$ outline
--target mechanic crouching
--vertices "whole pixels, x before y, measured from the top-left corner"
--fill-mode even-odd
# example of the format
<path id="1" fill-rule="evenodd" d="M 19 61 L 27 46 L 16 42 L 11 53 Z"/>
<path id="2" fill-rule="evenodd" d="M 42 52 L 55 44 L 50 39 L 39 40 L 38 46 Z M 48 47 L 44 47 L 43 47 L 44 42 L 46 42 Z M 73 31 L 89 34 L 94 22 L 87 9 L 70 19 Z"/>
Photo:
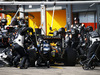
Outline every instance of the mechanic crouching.
<path id="1" fill-rule="evenodd" d="M 19 64 L 20 69 L 27 68 L 28 68 L 29 64 L 28 54 L 27 50 L 27 46 L 28 44 L 25 44 L 28 43 L 28 41 L 26 42 L 26 40 L 30 40 L 29 39 L 28 35 L 29 35 L 27 31 L 31 31 L 32 33 L 33 29 L 29 27 L 23 27 L 19 29 L 16 39 L 14 41 L 13 46 L 13 50 L 14 50 L 18 53 L 14 60 L 13 61 L 14 65 L 17 66 L 19 61 L 20 63 Z M 29 43 L 30 45 L 31 41 L 29 41 Z M 20 60 L 20 58 L 22 58 L 21 61 Z"/>

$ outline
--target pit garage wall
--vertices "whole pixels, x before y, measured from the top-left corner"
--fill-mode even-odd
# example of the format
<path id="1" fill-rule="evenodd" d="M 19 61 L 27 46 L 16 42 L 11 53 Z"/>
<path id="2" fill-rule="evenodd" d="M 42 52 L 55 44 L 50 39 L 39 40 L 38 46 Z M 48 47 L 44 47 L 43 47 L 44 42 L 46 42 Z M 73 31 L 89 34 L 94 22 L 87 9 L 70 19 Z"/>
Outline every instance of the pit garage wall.
<path id="1" fill-rule="evenodd" d="M 2 18 L 2 13 L 0 13 L 0 18 Z M 1 11 L 3 9 L 1 8 L 0 8 Z"/>
<path id="2" fill-rule="evenodd" d="M 41 23 L 41 21 L 40 12 L 32 12 L 28 14 L 34 15 L 34 19 L 32 16 L 28 15 L 29 19 L 29 27 L 32 27 L 34 30 L 34 25 L 35 27 L 35 28 L 39 28 L 39 27 Z"/>
<path id="3" fill-rule="evenodd" d="M 72 6 L 72 11 L 73 13 L 79 13 L 79 19 L 80 19 L 80 23 L 84 23 L 87 28 L 87 26 L 92 26 L 94 30 L 97 28 L 97 16 L 96 16 L 97 14 L 96 14 L 96 11 L 97 11 L 97 4 L 93 5 L 92 7 L 89 8 L 89 7 L 91 4 L 76 4 Z M 89 8 L 89 9 L 88 8 Z"/>
<path id="4" fill-rule="evenodd" d="M 66 24 L 66 10 L 55 10 L 54 18 L 53 22 L 53 26 L 52 29 L 57 29 L 57 30 L 62 27 L 64 28 Z M 41 16 L 40 12 L 30 12 L 32 13 L 28 13 L 34 15 L 35 18 L 33 20 L 33 17 L 29 15 L 29 27 L 32 27 L 34 29 L 34 26 L 37 26 L 35 28 L 39 28 L 39 27 L 41 23 L 41 19 L 40 14 Z M 50 29 L 52 19 L 52 15 L 53 11 L 46 11 L 46 31 L 47 35 L 48 35 L 50 31 L 49 27 Z"/>
<path id="5" fill-rule="evenodd" d="M 54 16 L 53 25 L 52 29 L 57 29 L 57 30 L 62 27 L 64 28 L 66 24 L 66 10 L 55 10 Z M 46 26 L 47 30 L 47 35 L 49 35 L 51 25 L 52 19 L 52 17 L 53 11 L 46 11 L 46 24 L 47 28 Z"/>
<path id="6" fill-rule="evenodd" d="M 79 15 L 80 23 L 84 23 L 85 25 L 85 27 L 90 26 L 94 27 L 93 28 L 94 31 L 97 27 L 97 17 L 95 12 L 88 12 L 87 14 L 85 13 L 79 13 Z"/>

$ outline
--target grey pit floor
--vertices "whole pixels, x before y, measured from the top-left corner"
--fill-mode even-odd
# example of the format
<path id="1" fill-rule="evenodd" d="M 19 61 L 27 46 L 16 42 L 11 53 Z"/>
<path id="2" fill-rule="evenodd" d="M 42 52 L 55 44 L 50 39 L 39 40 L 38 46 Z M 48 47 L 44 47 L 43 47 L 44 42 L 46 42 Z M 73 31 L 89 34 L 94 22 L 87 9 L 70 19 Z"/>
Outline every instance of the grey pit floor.
<path id="1" fill-rule="evenodd" d="M 0 75 L 100 75 L 100 67 L 97 67 L 93 70 L 83 70 L 81 66 L 79 65 L 77 65 L 73 67 L 67 66 L 51 66 L 50 68 L 42 67 L 30 67 L 27 69 L 20 69 L 13 67 L 0 67 Z M 3 49 L 5 48 L 0 48 L 0 53 Z"/>
<path id="2" fill-rule="evenodd" d="M 83 70 L 81 66 L 76 67 L 75 65 L 75 67 L 61 66 L 51 66 L 50 68 L 42 67 L 31 67 L 27 69 L 20 69 L 13 67 L 0 67 L 0 75 L 100 75 L 100 67 L 97 67 L 93 70 Z"/>

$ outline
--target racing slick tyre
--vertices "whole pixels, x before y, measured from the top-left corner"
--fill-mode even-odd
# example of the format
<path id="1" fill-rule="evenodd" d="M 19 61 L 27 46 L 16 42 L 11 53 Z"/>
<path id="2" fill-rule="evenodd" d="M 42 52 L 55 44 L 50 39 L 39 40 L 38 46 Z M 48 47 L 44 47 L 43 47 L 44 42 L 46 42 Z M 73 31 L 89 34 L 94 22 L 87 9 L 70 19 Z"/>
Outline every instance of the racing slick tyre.
<path id="1" fill-rule="evenodd" d="M 72 49 L 74 48 L 69 47 L 65 49 L 64 58 L 64 65 L 67 66 L 75 66 L 76 62 L 77 54 L 75 50 Z"/>
<path id="2" fill-rule="evenodd" d="M 35 50 L 29 49 L 28 52 L 29 54 L 30 66 L 33 67 L 35 66 L 35 62 L 37 58 L 37 55 Z"/>

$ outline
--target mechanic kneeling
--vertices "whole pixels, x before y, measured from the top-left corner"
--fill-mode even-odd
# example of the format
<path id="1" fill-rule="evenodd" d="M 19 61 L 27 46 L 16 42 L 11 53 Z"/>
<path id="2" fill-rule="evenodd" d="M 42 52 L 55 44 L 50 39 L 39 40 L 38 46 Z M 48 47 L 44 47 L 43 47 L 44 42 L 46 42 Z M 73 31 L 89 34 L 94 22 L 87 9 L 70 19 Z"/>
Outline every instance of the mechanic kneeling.
<path id="1" fill-rule="evenodd" d="M 18 54 L 15 58 L 14 61 L 15 66 L 16 65 L 20 60 L 20 65 L 19 64 L 20 68 L 20 69 L 27 68 L 29 66 L 28 55 L 27 48 L 24 46 L 26 46 L 25 43 L 26 45 L 25 40 L 29 40 L 24 38 L 28 38 L 24 36 L 28 35 L 27 32 L 27 30 L 29 30 L 33 31 L 33 29 L 29 27 L 24 27 L 20 28 L 20 29 L 19 31 L 20 31 L 16 39 L 14 40 L 13 49 L 14 50 L 19 53 Z M 20 58 L 22 58 L 21 62 L 20 59 Z M 28 65 L 25 65 L 26 64 Z"/>

